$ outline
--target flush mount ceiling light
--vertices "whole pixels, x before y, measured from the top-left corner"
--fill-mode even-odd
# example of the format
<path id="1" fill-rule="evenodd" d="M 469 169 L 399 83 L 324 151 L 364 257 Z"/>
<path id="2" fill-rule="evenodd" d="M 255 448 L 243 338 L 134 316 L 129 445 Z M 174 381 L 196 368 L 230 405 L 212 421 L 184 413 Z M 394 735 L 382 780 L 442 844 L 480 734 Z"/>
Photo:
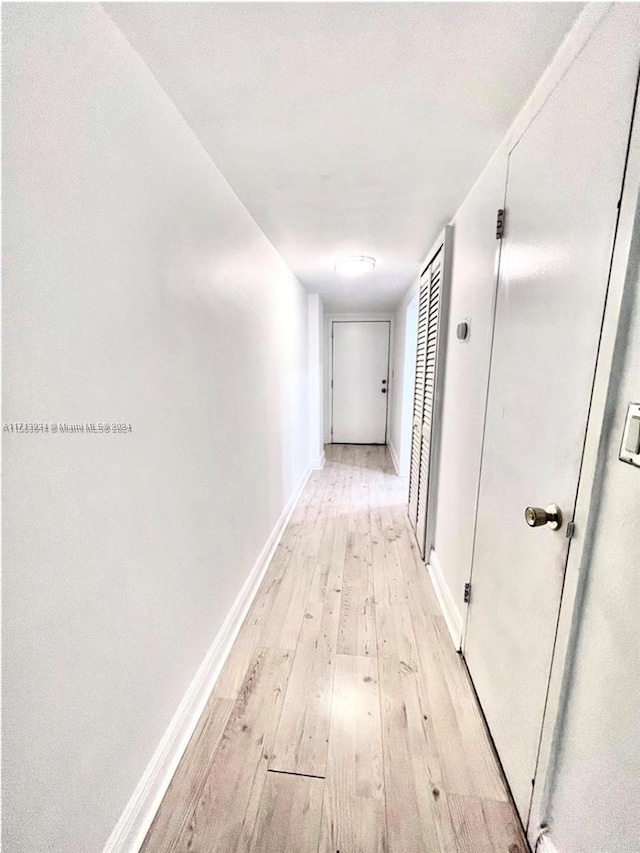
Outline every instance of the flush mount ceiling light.
<path id="1" fill-rule="evenodd" d="M 349 277 L 353 277 L 371 271 L 375 268 L 376 262 L 374 258 L 366 256 L 355 256 L 342 259 L 336 262 L 335 269 L 338 273 Z"/>

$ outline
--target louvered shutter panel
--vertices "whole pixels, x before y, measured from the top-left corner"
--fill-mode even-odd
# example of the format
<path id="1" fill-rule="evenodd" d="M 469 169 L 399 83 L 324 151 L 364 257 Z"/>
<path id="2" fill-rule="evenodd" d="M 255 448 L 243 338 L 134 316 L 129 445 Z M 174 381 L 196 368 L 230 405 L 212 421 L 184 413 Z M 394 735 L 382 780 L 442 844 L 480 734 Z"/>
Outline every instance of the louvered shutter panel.
<path id="1" fill-rule="evenodd" d="M 425 540 L 428 499 L 432 436 L 436 381 L 439 326 L 440 316 L 442 272 L 442 250 L 440 250 L 429 266 L 430 275 L 425 354 L 423 402 L 422 409 L 422 423 L 420 449 L 420 459 L 418 483 L 416 535 L 422 556 L 425 557 Z"/>
<path id="2" fill-rule="evenodd" d="M 416 363 L 412 431 L 411 461 L 410 470 L 408 512 L 412 526 L 416 529 L 418 514 L 418 491 L 420 471 L 420 456 L 424 395 L 428 313 L 428 304 L 430 285 L 430 269 L 428 266 L 422 275 L 419 299 Z"/>

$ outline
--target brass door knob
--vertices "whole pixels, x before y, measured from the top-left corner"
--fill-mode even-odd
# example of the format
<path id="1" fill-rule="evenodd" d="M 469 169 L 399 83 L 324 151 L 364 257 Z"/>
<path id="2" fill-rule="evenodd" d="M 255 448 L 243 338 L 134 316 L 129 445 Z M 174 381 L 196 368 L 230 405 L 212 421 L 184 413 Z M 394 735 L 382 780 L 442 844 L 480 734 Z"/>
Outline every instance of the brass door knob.
<path id="1" fill-rule="evenodd" d="M 525 510 L 525 519 L 527 524 L 531 527 L 536 527 L 546 525 L 555 530 L 561 526 L 562 522 L 562 515 L 559 507 L 554 504 L 550 504 L 545 509 L 537 507 L 527 507 Z"/>

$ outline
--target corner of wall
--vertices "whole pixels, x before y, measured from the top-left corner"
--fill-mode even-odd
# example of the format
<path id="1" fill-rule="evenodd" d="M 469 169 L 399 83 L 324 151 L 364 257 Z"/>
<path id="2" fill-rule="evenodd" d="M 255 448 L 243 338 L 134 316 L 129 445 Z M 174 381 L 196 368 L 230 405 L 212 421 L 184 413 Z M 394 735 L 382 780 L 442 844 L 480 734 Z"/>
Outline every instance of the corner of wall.
<path id="1" fill-rule="evenodd" d="M 460 650 L 461 646 L 464 619 L 455 601 L 453 593 L 446 581 L 444 573 L 434 549 L 432 550 L 427 565 L 428 572 L 434 586 L 434 590 L 453 643 L 456 650 Z"/>
<path id="2" fill-rule="evenodd" d="M 560 853 L 552 842 L 547 834 L 539 835 L 537 842 L 536 841 L 532 853 Z"/>
<path id="3" fill-rule="evenodd" d="M 389 451 L 395 471 L 398 476 L 402 476 L 400 468 L 400 463 L 396 449 L 391 439 L 388 444 Z"/>

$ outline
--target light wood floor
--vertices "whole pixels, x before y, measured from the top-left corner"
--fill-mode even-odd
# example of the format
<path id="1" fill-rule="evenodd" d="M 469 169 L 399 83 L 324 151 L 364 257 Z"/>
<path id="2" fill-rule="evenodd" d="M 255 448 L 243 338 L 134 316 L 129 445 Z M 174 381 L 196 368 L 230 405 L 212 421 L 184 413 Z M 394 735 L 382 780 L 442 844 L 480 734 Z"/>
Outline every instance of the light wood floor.
<path id="1" fill-rule="evenodd" d="M 491 747 L 464 665 L 454 650 L 406 517 L 406 482 L 393 474 L 386 447 L 328 446 L 326 467 L 311 477 L 142 848 L 145 853 L 383 853 L 523 853 L 528 850 Z"/>

